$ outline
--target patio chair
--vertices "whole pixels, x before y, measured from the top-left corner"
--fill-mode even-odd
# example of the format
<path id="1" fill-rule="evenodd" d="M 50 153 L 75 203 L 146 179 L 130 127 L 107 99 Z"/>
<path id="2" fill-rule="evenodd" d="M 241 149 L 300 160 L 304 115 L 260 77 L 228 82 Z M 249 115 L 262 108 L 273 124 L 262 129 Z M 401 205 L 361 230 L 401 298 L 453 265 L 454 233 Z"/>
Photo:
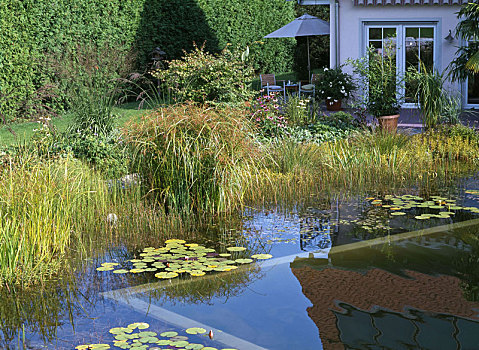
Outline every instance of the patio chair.
<path id="1" fill-rule="evenodd" d="M 277 85 L 276 79 L 274 74 L 260 74 L 261 88 L 266 88 L 266 91 L 268 95 L 272 92 L 282 92 L 282 93 L 285 98 L 285 89 L 284 85 L 286 83 L 282 80 L 283 86 Z"/>
<path id="2" fill-rule="evenodd" d="M 301 93 L 305 93 L 312 94 L 313 98 L 315 95 L 315 85 L 314 83 L 318 80 L 319 76 L 318 74 L 313 74 L 312 73 L 310 82 L 305 81 L 307 82 L 303 86 L 301 81 L 299 82 L 299 86 L 298 95 L 300 99 L 301 97 Z"/>

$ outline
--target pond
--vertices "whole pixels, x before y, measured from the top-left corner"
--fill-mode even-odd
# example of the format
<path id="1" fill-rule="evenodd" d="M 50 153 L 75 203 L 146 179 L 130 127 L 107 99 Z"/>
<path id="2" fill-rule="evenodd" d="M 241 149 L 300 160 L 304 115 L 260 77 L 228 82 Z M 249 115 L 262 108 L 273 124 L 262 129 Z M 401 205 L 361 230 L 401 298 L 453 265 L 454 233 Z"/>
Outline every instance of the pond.
<path id="1" fill-rule="evenodd" d="M 392 194 L 368 194 L 346 197 L 326 197 L 313 195 L 304 200 L 284 205 L 249 208 L 238 218 L 212 225 L 203 236 L 185 240 L 169 240 L 161 247 L 141 246 L 139 251 L 129 251 L 123 246 L 111 246 L 106 253 L 92 259 L 78 262 L 76 272 L 28 293 L 1 292 L 1 348 L 18 349 L 278 349 L 479 349 L 479 182 L 474 176 L 445 187 L 438 185 L 432 193 L 421 193 L 415 188 Z"/>

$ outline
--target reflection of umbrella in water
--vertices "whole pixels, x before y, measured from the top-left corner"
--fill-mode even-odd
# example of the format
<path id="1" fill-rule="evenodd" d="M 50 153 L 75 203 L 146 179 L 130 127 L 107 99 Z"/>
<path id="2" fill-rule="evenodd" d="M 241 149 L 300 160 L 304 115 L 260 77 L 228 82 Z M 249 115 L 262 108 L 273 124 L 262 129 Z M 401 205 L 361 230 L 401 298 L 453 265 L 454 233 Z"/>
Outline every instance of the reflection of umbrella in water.
<path id="1" fill-rule="evenodd" d="M 309 76 L 311 76 L 310 58 L 309 47 L 309 36 L 326 35 L 330 34 L 330 28 L 329 23 L 318 18 L 307 14 L 302 15 L 304 16 L 299 17 L 277 30 L 265 36 L 264 38 L 281 38 L 290 37 L 307 36 L 308 64 L 308 68 Z"/>

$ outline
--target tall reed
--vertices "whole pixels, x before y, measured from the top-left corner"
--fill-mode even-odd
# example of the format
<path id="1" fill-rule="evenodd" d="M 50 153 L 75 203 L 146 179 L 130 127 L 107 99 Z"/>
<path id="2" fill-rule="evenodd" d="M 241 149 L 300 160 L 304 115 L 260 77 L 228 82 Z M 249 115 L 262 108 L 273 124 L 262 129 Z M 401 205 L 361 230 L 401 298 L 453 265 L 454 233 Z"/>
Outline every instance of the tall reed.
<path id="1" fill-rule="evenodd" d="M 244 203 L 244 196 L 258 178 L 261 163 L 258 159 L 259 149 L 255 145 L 251 136 L 251 126 L 244 116 L 244 110 L 218 107 L 216 109 L 190 104 L 163 107 L 143 118 L 141 122 L 129 124 L 126 129 L 127 137 L 134 150 L 135 165 L 150 193 L 165 206 L 167 211 L 179 213 L 183 216 L 195 213 L 210 213 L 214 214 L 231 211 Z"/>
<path id="2" fill-rule="evenodd" d="M 106 195 L 107 189 L 104 182 L 87 168 L 77 161 L 66 160 L 52 161 L 40 161 L 32 156 L 26 156 L 19 161 L 12 158 L 0 170 L 0 238 L 0 284 L 19 284 L 26 285 L 58 271 L 60 263 L 73 240 L 81 250 L 81 234 L 80 227 L 85 227 L 86 223 L 98 220 L 99 211 L 88 207 L 95 202 L 92 208 L 98 208 Z M 92 194 L 96 195 L 94 201 L 90 198 Z"/>

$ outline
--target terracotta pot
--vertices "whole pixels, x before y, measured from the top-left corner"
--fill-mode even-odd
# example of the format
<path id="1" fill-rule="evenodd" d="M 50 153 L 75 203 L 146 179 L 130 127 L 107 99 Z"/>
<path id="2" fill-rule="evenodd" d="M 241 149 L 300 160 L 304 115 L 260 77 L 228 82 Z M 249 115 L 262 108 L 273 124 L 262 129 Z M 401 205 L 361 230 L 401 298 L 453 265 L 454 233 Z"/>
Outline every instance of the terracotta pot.
<path id="1" fill-rule="evenodd" d="M 336 102 L 335 103 L 333 99 L 326 99 L 326 107 L 328 111 L 340 111 L 341 109 L 341 100 L 336 100 Z"/>
<path id="2" fill-rule="evenodd" d="M 382 130 L 393 133 L 396 133 L 397 129 L 399 114 L 396 115 L 384 116 L 376 118 L 378 119 L 379 126 Z"/>

